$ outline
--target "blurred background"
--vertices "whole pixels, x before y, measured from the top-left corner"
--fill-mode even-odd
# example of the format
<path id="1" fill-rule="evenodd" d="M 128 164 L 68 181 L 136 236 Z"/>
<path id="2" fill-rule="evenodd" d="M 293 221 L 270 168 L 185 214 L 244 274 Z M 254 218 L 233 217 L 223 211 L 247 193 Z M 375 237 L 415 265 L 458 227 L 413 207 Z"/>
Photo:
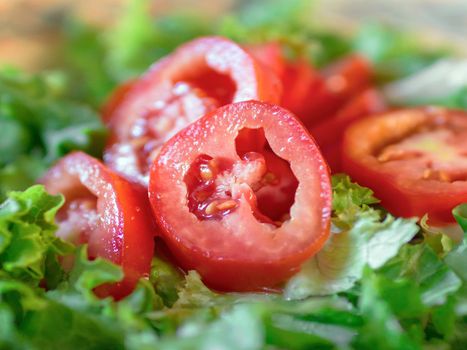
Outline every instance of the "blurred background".
<path id="1" fill-rule="evenodd" d="M 107 130 L 100 119 L 99 110 L 116 86 L 141 74 L 153 63 L 183 43 L 202 35 L 222 35 L 250 48 L 272 42 L 280 48 L 280 54 L 292 61 L 298 59 L 325 77 L 330 68 L 344 58 L 355 54 L 363 56 L 371 66 L 372 80 L 378 90 L 390 104 L 411 106 L 431 104 L 467 110 L 467 0 L 210 0 L 0 0 L 0 201 L 10 190 L 23 189 L 32 184 L 55 161 L 72 150 L 80 149 L 99 157 L 105 142 Z"/>
<path id="2" fill-rule="evenodd" d="M 186 0 L 78 0 L 0 0 L 0 64 L 9 64 L 32 71 L 53 67 L 56 63 L 57 49 L 66 40 L 70 40 L 63 33 L 63 23 L 71 18 L 96 28 L 112 28 L 116 26 L 134 2 L 145 3 L 151 14 L 159 17 L 181 12 L 215 19 L 222 15 L 238 10 L 253 2 L 245 0 L 218 0 L 208 1 Z M 343 31 L 355 31 L 360 24 L 371 22 L 382 23 L 413 32 L 419 39 L 431 45 L 437 45 L 441 42 L 451 42 L 459 51 L 467 52 L 467 1 L 463 0 L 336 0 L 316 1 L 304 1 L 311 4 L 309 12 L 305 14 L 310 22 L 314 22 Z M 270 1 L 253 1 L 262 4 L 262 11 L 268 13 Z M 295 1 L 290 1 L 290 6 L 294 6 Z"/>

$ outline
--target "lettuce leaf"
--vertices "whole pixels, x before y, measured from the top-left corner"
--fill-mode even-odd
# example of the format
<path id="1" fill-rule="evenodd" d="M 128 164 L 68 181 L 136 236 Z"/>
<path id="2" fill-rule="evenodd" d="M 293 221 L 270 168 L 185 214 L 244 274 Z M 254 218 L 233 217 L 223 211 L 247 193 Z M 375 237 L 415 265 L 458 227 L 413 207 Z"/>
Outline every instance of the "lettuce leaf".
<path id="1" fill-rule="evenodd" d="M 56 228 L 54 221 L 54 216 L 63 203 L 63 197 L 49 195 L 42 186 L 36 185 L 23 192 L 11 192 L 7 201 L 0 205 L 0 269 L 1 273 L 11 278 L 19 279 L 32 285 L 37 286 L 42 279 L 49 277 L 46 271 L 46 267 L 57 268 L 54 273 L 60 273 L 57 261 L 57 256 L 72 253 L 72 247 L 54 235 Z"/>
<path id="2" fill-rule="evenodd" d="M 63 76 L 55 74 L 49 74 L 37 76 L 30 76 L 16 72 L 0 72 L 0 122 L 2 126 L 0 130 L 0 149 L 5 150 L 0 153 L 0 200 L 5 199 L 8 192 L 12 190 L 22 190 L 33 184 L 36 180 L 50 164 L 65 154 L 73 150 L 81 150 L 99 157 L 105 141 L 106 131 L 95 112 L 89 108 L 65 98 Z"/>
<path id="3" fill-rule="evenodd" d="M 301 299 L 316 295 L 326 295 L 341 292 L 351 288 L 362 277 L 364 268 L 367 264 L 374 269 L 381 267 L 390 259 L 396 255 L 399 249 L 413 238 L 419 229 L 414 220 L 396 219 L 388 214 L 384 219 L 379 211 L 368 206 L 377 202 L 369 190 L 351 182 L 347 176 L 334 176 L 333 181 L 333 211 L 331 236 L 322 250 L 304 264 L 301 271 L 291 278 L 285 286 L 285 297 L 291 299 Z"/>
<path id="4" fill-rule="evenodd" d="M 399 239 L 405 240 L 415 225 L 412 221 L 390 218 L 375 207 L 376 200 L 369 190 L 359 187 L 344 176 L 334 177 L 335 198 L 333 220 L 346 232 L 354 231 L 346 246 L 365 237 L 364 245 L 380 234 L 389 250 L 379 250 L 378 245 L 363 258 L 363 266 L 359 260 L 346 266 L 345 275 L 355 263 L 355 278 L 342 292 L 298 300 L 286 300 L 287 294 L 219 293 L 206 288 L 197 272 L 191 271 L 185 276 L 167 262 L 159 258 L 154 260 L 150 280 L 142 279 L 134 292 L 124 300 L 98 299 L 91 291 L 99 285 L 119 280 L 123 275 L 120 268 L 102 259 L 88 260 L 85 245 L 76 250 L 73 269 L 68 272 L 52 270 L 43 255 L 39 264 L 34 259 L 11 270 L 0 264 L 0 347 L 16 349 L 154 349 L 204 349 L 213 347 L 226 349 L 288 348 L 357 349 L 412 349 L 450 347 L 465 348 L 467 301 L 462 269 L 457 270 L 450 260 L 464 259 L 461 243 L 442 255 L 436 253 L 423 237 L 399 248 Z M 17 249 L 11 243 L 15 225 L 37 225 L 43 238 L 33 249 L 40 249 L 46 241 L 55 258 L 65 252 L 53 236 L 55 214 L 62 202 L 61 197 L 47 195 L 40 185 L 23 192 L 12 193 L 0 210 L 2 249 L 1 255 Z M 59 278 L 45 291 L 41 277 L 53 271 Z M 355 206 L 349 215 L 341 215 L 342 203 Z M 357 249 L 347 255 L 361 258 Z M 463 208 L 455 210 L 457 217 L 463 214 Z M 330 286 L 329 280 L 323 280 L 323 285 Z"/>
<path id="5" fill-rule="evenodd" d="M 460 205 L 453 209 L 453 215 L 458 223 L 464 231 L 464 236 L 462 241 L 447 255 L 445 259 L 447 264 L 452 268 L 465 283 L 467 282 L 467 268 L 466 270 L 467 262 L 467 203 L 465 203 Z"/>

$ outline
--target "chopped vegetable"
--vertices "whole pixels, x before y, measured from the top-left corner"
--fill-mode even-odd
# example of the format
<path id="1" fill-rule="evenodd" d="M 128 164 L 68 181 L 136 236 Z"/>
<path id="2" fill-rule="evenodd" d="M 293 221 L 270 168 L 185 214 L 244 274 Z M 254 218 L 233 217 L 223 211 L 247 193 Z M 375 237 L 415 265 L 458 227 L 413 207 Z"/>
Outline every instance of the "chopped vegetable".
<path id="1" fill-rule="evenodd" d="M 63 71 L 30 76 L 9 69 L 0 72 L 0 204 L 0 257 L 0 349 L 310 349 L 467 349 L 467 225 L 465 112 L 431 107 L 371 115 L 396 106 L 433 104 L 466 109 L 465 62 L 443 49 L 425 49 L 420 41 L 404 33 L 377 25 L 364 26 L 356 36 L 336 34 L 320 27 L 312 18 L 312 2 L 300 0 L 270 2 L 266 10 L 262 1 L 241 2 L 229 16 L 209 20 L 183 13 L 155 19 L 149 14 L 150 0 L 133 0 L 114 27 L 104 30 L 65 20 L 64 35 L 68 39 L 58 59 Z M 361 186 L 344 173 L 330 177 L 325 158 L 336 173 L 343 155 L 343 167 Z M 110 126 L 110 140 L 94 108 L 100 108 L 103 122 Z M 31 186 L 53 164 L 40 185 Z M 100 157 L 105 143 L 107 151 L 103 162 L 91 156 Z M 120 151 L 108 156 L 117 143 Z"/>

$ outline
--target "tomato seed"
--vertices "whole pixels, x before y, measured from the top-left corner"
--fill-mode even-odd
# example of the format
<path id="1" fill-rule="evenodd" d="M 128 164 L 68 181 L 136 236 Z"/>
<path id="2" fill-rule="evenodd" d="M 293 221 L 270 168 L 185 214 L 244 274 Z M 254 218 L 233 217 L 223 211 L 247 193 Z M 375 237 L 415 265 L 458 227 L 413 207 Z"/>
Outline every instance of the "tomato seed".
<path id="1" fill-rule="evenodd" d="M 277 177 L 274 173 L 270 172 L 268 172 L 264 175 L 263 179 L 263 183 L 268 184 L 276 184 L 278 182 L 278 178 Z"/>
<path id="2" fill-rule="evenodd" d="M 208 215 L 211 215 L 217 212 L 218 211 L 217 207 L 218 203 L 216 201 L 212 201 L 205 209 L 205 213 Z"/>
<path id="3" fill-rule="evenodd" d="M 237 206 L 237 202 L 234 200 L 228 200 L 226 201 L 221 203 L 216 206 L 217 210 L 221 211 L 224 210 L 228 210 L 233 208 Z"/>
<path id="4" fill-rule="evenodd" d="M 140 137 L 138 138 L 134 138 L 134 139 L 130 141 L 133 147 L 136 148 L 141 148 L 151 139 L 148 137 Z"/>
<path id="5" fill-rule="evenodd" d="M 207 181 L 207 180 L 211 180 L 214 176 L 212 169 L 209 166 L 209 165 L 202 164 L 200 167 L 200 175 L 201 179 Z"/>

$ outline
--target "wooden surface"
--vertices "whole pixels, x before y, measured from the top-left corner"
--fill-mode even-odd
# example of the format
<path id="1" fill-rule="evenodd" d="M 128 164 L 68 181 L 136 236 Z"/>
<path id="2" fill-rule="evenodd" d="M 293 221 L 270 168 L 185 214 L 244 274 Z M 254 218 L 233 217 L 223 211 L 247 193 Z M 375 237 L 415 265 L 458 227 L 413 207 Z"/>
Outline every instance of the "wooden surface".
<path id="1" fill-rule="evenodd" d="M 0 0 L 0 64 L 11 64 L 30 70 L 38 70 L 48 63 L 52 49 L 61 40 L 57 28 L 64 13 L 70 13 L 86 22 L 99 26 L 108 26 L 113 24 L 129 0 Z M 467 0 L 321 0 L 317 6 L 318 14 L 310 15 L 312 21 L 319 17 L 320 22 L 324 22 L 333 27 L 355 29 L 359 23 L 368 21 L 385 22 L 418 33 L 425 42 L 435 44 L 444 41 L 452 42 L 467 53 Z M 196 11 L 209 15 L 223 13 L 236 4 L 235 0 L 200 1 L 196 0 L 152 0 L 151 12 L 156 16 L 178 9 Z"/>

